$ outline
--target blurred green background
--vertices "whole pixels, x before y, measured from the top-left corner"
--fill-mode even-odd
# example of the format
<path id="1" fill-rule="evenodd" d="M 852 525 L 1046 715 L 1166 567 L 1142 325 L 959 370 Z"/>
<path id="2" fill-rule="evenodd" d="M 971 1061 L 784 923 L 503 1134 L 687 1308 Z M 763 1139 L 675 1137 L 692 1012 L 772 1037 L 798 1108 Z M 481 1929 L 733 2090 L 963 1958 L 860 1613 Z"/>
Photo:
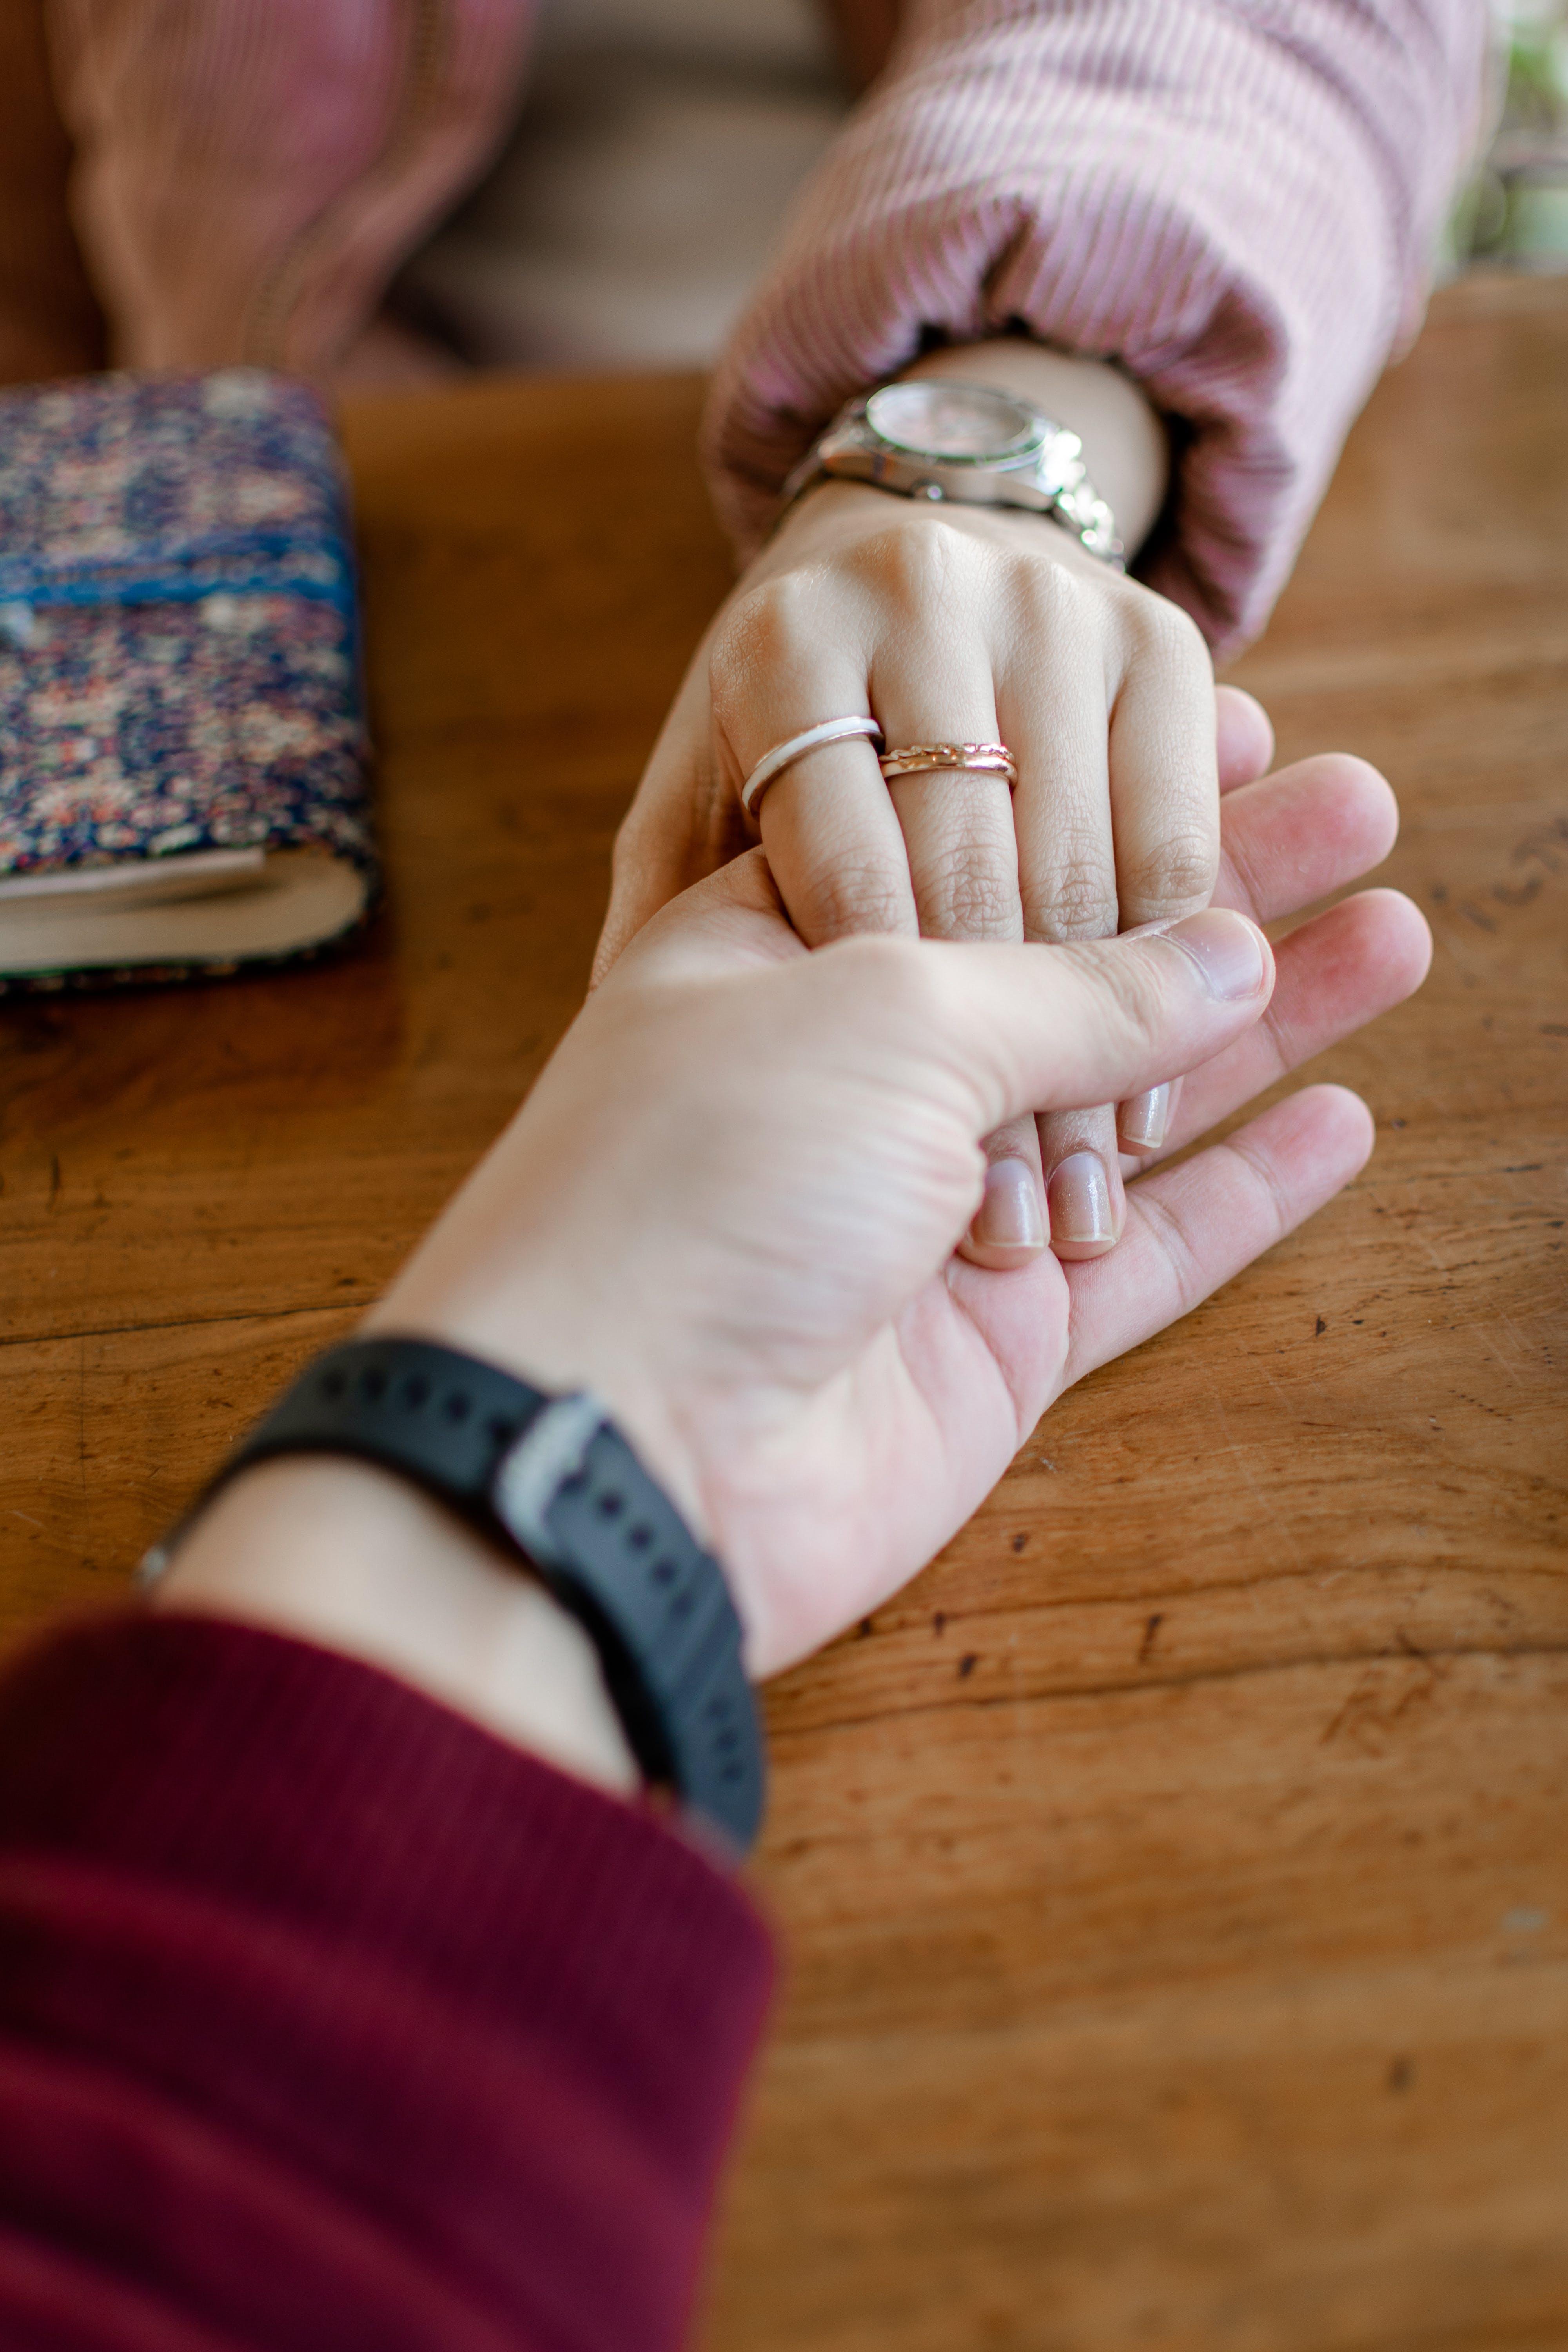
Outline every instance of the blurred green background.
<path id="1" fill-rule="evenodd" d="M 1463 193 L 1450 222 L 1445 275 L 1476 263 L 1542 270 L 1568 269 L 1568 0 L 1494 0 L 1495 37 L 1489 115 L 1492 129 L 1486 159 Z"/>

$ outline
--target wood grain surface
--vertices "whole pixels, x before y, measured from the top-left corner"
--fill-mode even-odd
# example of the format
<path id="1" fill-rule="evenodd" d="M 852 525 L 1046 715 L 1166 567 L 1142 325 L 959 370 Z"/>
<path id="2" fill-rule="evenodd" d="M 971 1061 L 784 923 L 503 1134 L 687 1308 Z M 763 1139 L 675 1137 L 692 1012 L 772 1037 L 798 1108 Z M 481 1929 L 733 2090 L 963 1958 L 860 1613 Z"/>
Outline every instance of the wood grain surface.
<path id="1" fill-rule="evenodd" d="M 1373 1105 L 1380 1148 L 1349 1194 L 1177 1329 L 1089 1381 L 1049 1415 L 983 1512 L 915 1587 L 770 1695 L 776 1793 L 757 1881 L 788 1943 L 788 1987 L 730 2185 L 702 2327 L 707 2352 L 1562 2352 L 1568 2340 L 1568 283 L 1477 279 L 1440 296 L 1421 343 L 1374 394 L 1269 635 L 1237 673 L 1272 709 L 1283 754 L 1353 748 L 1394 780 L 1405 828 L 1386 872 L 1432 919 L 1436 962 L 1421 997 L 1321 1064 Z M 180 992 L 0 1004 L 0 1627 L 14 1636 L 58 1605 L 121 1596 L 132 1560 L 281 1378 L 353 1318 L 527 1086 L 584 988 L 616 822 L 684 660 L 729 575 L 690 457 L 697 385 L 493 382 L 358 404 L 347 420 L 360 505 L 390 904 L 362 947 L 319 970 Z"/>

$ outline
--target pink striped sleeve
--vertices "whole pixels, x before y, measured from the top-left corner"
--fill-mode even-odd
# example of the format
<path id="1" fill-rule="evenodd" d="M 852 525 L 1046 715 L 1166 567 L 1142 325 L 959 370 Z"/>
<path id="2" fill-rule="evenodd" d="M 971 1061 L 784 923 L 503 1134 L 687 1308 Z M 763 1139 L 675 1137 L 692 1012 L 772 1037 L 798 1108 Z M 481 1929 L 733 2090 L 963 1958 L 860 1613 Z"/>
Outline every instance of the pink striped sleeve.
<path id="1" fill-rule="evenodd" d="M 743 546 L 755 543 L 789 466 L 842 400 L 907 362 L 927 334 L 970 341 L 1019 323 L 1047 343 L 1121 361 L 1178 425 L 1179 465 L 1172 506 L 1142 574 L 1192 614 L 1221 656 L 1258 633 L 1283 583 L 1352 421 L 1397 339 L 1417 323 L 1436 233 L 1475 135 L 1486 35 L 1485 0 L 917 0 L 887 69 L 799 200 L 772 268 L 721 360 L 705 426 L 705 450 L 724 516 Z"/>

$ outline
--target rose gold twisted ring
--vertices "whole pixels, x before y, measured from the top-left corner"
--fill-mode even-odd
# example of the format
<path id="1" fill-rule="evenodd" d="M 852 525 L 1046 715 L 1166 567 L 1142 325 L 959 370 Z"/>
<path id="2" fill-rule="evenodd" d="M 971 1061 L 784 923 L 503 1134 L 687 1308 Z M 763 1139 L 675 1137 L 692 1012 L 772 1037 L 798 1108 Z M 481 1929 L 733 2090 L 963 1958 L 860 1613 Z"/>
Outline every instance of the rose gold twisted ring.
<path id="1" fill-rule="evenodd" d="M 1011 789 L 1017 785 L 1017 766 L 1008 748 L 1000 742 L 921 743 L 891 749 L 880 754 L 879 764 L 885 779 L 943 771 L 994 774 L 1004 777 Z"/>

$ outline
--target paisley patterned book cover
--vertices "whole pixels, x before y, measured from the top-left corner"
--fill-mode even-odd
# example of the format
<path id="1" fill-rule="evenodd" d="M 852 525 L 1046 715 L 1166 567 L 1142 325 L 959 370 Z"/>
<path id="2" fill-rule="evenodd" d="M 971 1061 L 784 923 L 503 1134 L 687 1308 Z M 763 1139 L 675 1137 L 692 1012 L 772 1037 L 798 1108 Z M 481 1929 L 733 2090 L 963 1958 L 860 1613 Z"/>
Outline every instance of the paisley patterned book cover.
<path id="1" fill-rule="evenodd" d="M 184 978 L 310 954 L 363 921 L 375 893 L 351 537 L 342 459 L 321 404 L 307 386 L 254 370 L 231 370 L 192 379 L 109 375 L 0 393 L 0 989 Z"/>

